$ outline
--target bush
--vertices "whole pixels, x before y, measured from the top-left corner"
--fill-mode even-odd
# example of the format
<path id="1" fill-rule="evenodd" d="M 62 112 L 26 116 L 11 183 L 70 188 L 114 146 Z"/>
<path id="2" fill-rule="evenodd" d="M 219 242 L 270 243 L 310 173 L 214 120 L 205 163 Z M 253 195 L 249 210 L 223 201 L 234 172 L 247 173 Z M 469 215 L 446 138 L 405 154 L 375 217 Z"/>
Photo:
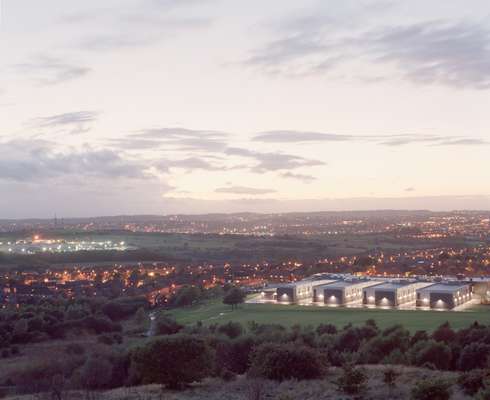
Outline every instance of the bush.
<path id="1" fill-rule="evenodd" d="M 487 364 L 488 357 L 490 353 L 490 345 L 482 343 L 476 342 L 465 346 L 461 352 L 460 357 L 458 363 L 459 369 L 463 371 L 467 371 L 473 369 L 478 369 L 485 368 Z"/>
<path id="2" fill-rule="evenodd" d="M 455 340 L 456 336 L 456 334 L 451 328 L 448 322 L 446 322 L 440 326 L 433 332 L 432 337 L 435 341 L 439 342 L 443 342 L 447 344 L 450 343 Z"/>
<path id="3" fill-rule="evenodd" d="M 124 319 L 136 313 L 138 309 L 146 307 L 148 304 L 147 300 L 143 297 L 130 297 L 128 298 L 123 298 L 115 300 L 105 303 L 102 307 L 102 312 L 113 321 L 116 321 Z"/>
<path id="4" fill-rule="evenodd" d="M 112 364 L 106 359 L 92 355 L 91 355 L 80 369 L 78 377 L 81 385 L 81 388 L 91 390 L 98 390 L 108 388 L 110 387 L 110 382 L 112 375 Z"/>
<path id="5" fill-rule="evenodd" d="M 179 389 L 187 384 L 199 381 L 211 374 L 213 363 L 212 354 L 209 347 L 204 340 L 196 337 L 184 335 L 175 335 L 173 336 L 161 337 L 150 342 L 146 345 L 135 350 L 132 354 L 132 365 L 137 375 L 143 383 L 154 383 L 163 384 L 172 389 Z"/>
<path id="6" fill-rule="evenodd" d="M 62 360 L 49 360 L 41 361 L 29 365 L 12 372 L 9 379 L 10 379 L 20 393 L 34 393 L 51 390 L 56 376 L 67 377 L 72 375 L 73 371 L 85 362 L 81 357 L 66 357 Z"/>
<path id="7" fill-rule="evenodd" d="M 123 340 L 123 337 L 119 334 L 115 333 L 117 334 L 103 334 L 98 336 L 97 339 L 98 342 L 106 345 L 111 346 L 115 344 L 121 344 Z"/>
<path id="8" fill-rule="evenodd" d="M 484 382 L 488 375 L 489 374 L 482 370 L 473 370 L 468 372 L 461 374 L 458 379 L 458 383 L 466 395 L 467 394 L 473 396 L 481 389 L 484 387 Z"/>
<path id="9" fill-rule="evenodd" d="M 355 368 L 352 364 L 345 364 L 343 368 L 342 374 L 337 382 L 338 390 L 350 395 L 354 395 L 362 393 L 367 390 L 367 382 L 368 378 L 366 374 L 363 369 L 359 368 Z"/>
<path id="10" fill-rule="evenodd" d="M 173 317 L 166 315 L 161 314 L 156 317 L 155 324 L 155 330 L 154 335 L 171 335 L 175 334 L 179 332 L 183 329 L 183 326 L 177 323 L 177 322 Z"/>
<path id="11" fill-rule="evenodd" d="M 250 357 L 256 342 L 254 338 L 249 336 L 242 336 L 233 340 L 227 340 L 219 342 L 216 346 L 216 367 L 218 371 L 224 370 L 228 370 L 236 374 L 244 374 L 248 369 L 250 365 Z"/>
<path id="12" fill-rule="evenodd" d="M 70 355 L 82 355 L 85 353 L 85 349 L 81 344 L 77 343 L 69 343 L 65 348 L 65 352 Z"/>
<path id="13" fill-rule="evenodd" d="M 237 322 L 233 322 L 231 321 L 226 324 L 218 326 L 217 332 L 220 333 L 224 334 L 230 338 L 233 339 L 243 334 L 243 328 L 241 324 Z"/>
<path id="14" fill-rule="evenodd" d="M 475 397 L 476 400 L 490 400 L 490 387 L 485 387 L 481 389 L 480 389 L 476 396 Z"/>
<path id="15" fill-rule="evenodd" d="M 196 303 L 201 300 L 202 296 L 202 292 L 199 288 L 192 286 L 185 286 L 181 288 L 170 298 L 169 305 L 176 307 L 183 307 L 192 305 Z"/>
<path id="16" fill-rule="evenodd" d="M 305 380 L 322 378 L 326 372 L 326 363 L 322 356 L 315 350 L 302 345 L 265 343 L 257 347 L 253 352 L 251 366 L 249 372 L 251 376 L 279 381 L 291 379 Z"/>
<path id="17" fill-rule="evenodd" d="M 433 365 L 435 368 L 445 370 L 449 368 L 450 366 L 452 354 L 448 346 L 441 342 L 436 342 L 432 340 L 427 341 L 419 341 L 410 349 L 409 358 L 412 364 L 418 366 L 424 366 Z"/>
<path id="18" fill-rule="evenodd" d="M 389 368 L 383 371 L 383 381 L 387 386 L 392 388 L 396 386 L 396 381 L 400 375 L 401 374 L 392 368 Z"/>
<path id="19" fill-rule="evenodd" d="M 423 380 L 416 384 L 411 393 L 411 400 L 448 400 L 451 395 L 451 384 L 445 381 L 441 380 Z"/>
<path id="20" fill-rule="evenodd" d="M 318 336 L 320 336 L 324 334 L 330 335 L 334 335 L 337 334 L 337 329 L 335 325 L 329 324 L 321 324 L 317 327 L 316 332 Z"/>

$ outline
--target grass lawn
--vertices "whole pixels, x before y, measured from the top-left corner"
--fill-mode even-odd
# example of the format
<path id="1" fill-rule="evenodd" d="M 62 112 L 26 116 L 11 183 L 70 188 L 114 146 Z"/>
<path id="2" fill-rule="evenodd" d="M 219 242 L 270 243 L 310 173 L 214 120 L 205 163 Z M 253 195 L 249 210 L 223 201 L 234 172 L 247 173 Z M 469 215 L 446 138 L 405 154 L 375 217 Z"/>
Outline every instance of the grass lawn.
<path id="1" fill-rule="evenodd" d="M 234 321 L 245 323 L 249 321 L 255 321 L 259 323 L 275 323 L 287 326 L 296 324 L 316 326 L 321 323 L 330 323 L 340 327 L 350 323 L 355 325 L 364 323 L 367 319 L 374 319 L 380 327 L 386 327 L 396 324 L 402 324 L 413 332 L 417 330 L 432 330 L 448 320 L 452 327 L 457 329 L 466 327 L 475 321 L 484 324 L 490 324 L 490 306 L 476 306 L 466 311 L 455 312 L 447 311 L 382 310 L 378 309 L 313 307 L 293 305 L 261 304 L 242 304 L 239 309 L 232 311 L 230 307 L 224 305 L 219 301 L 213 301 L 195 307 L 172 310 L 171 314 L 182 324 L 192 324 L 201 320 L 204 324 L 223 323 Z"/>

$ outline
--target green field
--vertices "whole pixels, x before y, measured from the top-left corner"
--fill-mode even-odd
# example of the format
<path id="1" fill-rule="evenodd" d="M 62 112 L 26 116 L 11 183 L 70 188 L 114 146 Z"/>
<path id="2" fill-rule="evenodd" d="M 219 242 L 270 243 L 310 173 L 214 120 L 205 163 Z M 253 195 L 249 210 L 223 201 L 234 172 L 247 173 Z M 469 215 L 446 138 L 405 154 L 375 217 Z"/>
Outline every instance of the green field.
<path id="1" fill-rule="evenodd" d="M 476 321 L 483 324 L 490 324 L 490 306 L 476 306 L 466 311 L 453 312 L 449 311 L 430 311 L 390 310 L 351 308 L 334 308 L 288 305 L 264 304 L 244 304 L 237 310 L 232 310 L 218 301 L 214 301 L 198 306 L 173 310 L 170 313 L 182 324 L 192 324 L 198 321 L 208 324 L 217 323 L 221 324 L 230 321 L 245 323 L 252 321 L 259 323 L 274 323 L 289 326 L 296 324 L 316 326 L 321 323 L 330 323 L 340 327 L 350 323 L 355 325 L 364 323 L 367 319 L 374 319 L 380 327 L 384 328 L 396 324 L 402 324 L 413 332 L 417 330 L 433 330 L 446 321 L 450 322 L 452 328 L 464 328 Z"/>

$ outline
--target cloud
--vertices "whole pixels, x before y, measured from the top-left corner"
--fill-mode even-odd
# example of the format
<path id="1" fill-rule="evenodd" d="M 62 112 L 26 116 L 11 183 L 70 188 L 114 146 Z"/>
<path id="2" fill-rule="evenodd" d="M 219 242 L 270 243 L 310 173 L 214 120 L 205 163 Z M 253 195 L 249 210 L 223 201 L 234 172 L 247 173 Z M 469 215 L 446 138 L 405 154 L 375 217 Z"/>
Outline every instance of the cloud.
<path id="1" fill-rule="evenodd" d="M 278 152 L 263 152 L 241 147 L 230 146 L 229 143 L 233 138 L 231 134 L 219 131 L 207 130 L 192 130 L 184 128 L 155 128 L 141 131 L 137 133 L 128 136 L 120 142 L 114 143 L 124 146 L 124 148 L 131 148 L 131 143 L 134 139 L 135 146 L 142 148 L 149 146 L 155 146 L 155 148 L 171 148 L 177 151 L 204 153 L 208 156 L 211 155 L 217 155 L 234 156 L 249 159 L 255 163 L 252 165 L 245 165 L 232 167 L 235 169 L 239 168 L 248 169 L 252 172 L 259 173 L 270 171 L 292 170 L 298 168 L 325 165 L 323 161 L 313 160 L 290 154 Z M 163 163 L 166 167 L 169 164 Z"/>
<path id="2" fill-rule="evenodd" d="M 352 139 L 353 136 L 336 134 L 314 132 L 302 131 L 281 130 L 283 131 L 270 131 L 257 134 L 253 139 L 255 141 L 270 143 L 289 143 L 310 142 L 333 141 L 347 141 Z"/>
<path id="3" fill-rule="evenodd" d="M 259 162 L 251 170 L 256 173 L 260 173 L 272 171 L 278 171 L 291 170 L 303 167 L 310 167 L 327 165 L 324 162 L 305 158 L 293 155 L 280 153 L 262 153 L 256 152 L 254 158 Z"/>
<path id="4" fill-rule="evenodd" d="M 227 169 L 226 167 L 212 164 L 212 163 L 202 158 L 194 157 L 189 157 L 181 160 L 165 161 L 156 164 L 157 169 L 163 172 L 168 172 L 172 169 L 178 168 L 186 170 L 189 172 L 195 170 L 218 171 L 222 171 Z"/>
<path id="5" fill-rule="evenodd" d="M 27 63 L 18 64 L 14 66 L 17 71 L 31 76 L 38 85 L 55 85 L 78 79 L 83 77 L 90 73 L 91 69 L 84 66 L 72 64 L 60 59 L 53 57 L 44 55 L 38 57 Z"/>
<path id="6" fill-rule="evenodd" d="M 181 150 L 205 151 L 218 152 L 223 151 L 227 145 L 228 134 L 224 132 L 208 130 L 193 130 L 182 128 L 155 128 L 141 131 L 125 138 L 131 140 L 149 140 L 158 141 L 163 145 L 170 145 Z"/>
<path id="7" fill-rule="evenodd" d="M 61 150 L 51 142 L 40 140 L 14 140 L 6 142 L 0 142 L 0 151 L 3 155 L 0 161 L 0 180 L 27 182 L 39 182 L 50 179 L 69 177 L 82 178 L 90 177 L 95 178 L 117 179 L 118 178 L 145 179 L 150 176 L 145 172 L 146 164 L 127 159 L 117 152 L 106 149 L 99 149 L 95 150 L 87 146 L 76 149 Z"/>
<path id="8" fill-rule="evenodd" d="M 81 134 L 89 131 L 91 124 L 97 121 L 98 113 L 94 111 L 79 111 L 77 112 L 73 112 L 54 115 L 46 117 L 36 118 L 31 121 L 31 124 L 42 129 L 62 129 L 62 130 L 72 134 Z"/>
<path id="9" fill-rule="evenodd" d="M 249 187 L 239 186 L 232 186 L 230 187 L 226 187 L 218 188 L 214 191 L 217 193 L 238 194 L 245 195 L 243 194 L 250 195 L 259 195 L 275 193 L 276 191 L 277 190 L 269 189 L 253 188 Z"/>
<path id="10" fill-rule="evenodd" d="M 485 145 L 490 143 L 484 139 L 459 136 L 452 137 L 440 135 L 416 134 L 360 135 L 349 135 L 330 133 L 284 130 L 277 130 L 275 131 L 263 132 L 258 134 L 253 137 L 253 141 L 268 143 L 309 143 L 332 142 L 345 142 L 350 141 L 367 142 L 394 147 L 413 144 L 424 144 L 433 146 L 456 145 L 464 146 L 467 145 Z"/>
<path id="11" fill-rule="evenodd" d="M 470 146 L 489 145 L 490 143 L 490 142 L 486 140 L 476 138 L 462 138 L 460 139 L 456 139 L 441 141 L 440 143 L 436 143 L 436 145 L 443 146 Z"/>
<path id="12" fill-rule="evenodd" d="M 367 52 L 374 61 L 380 63 L 392 63 L 403 72 L 406 78 L 417 83 L 437 83 L 455 87 L 471 87 L 477 89 L 490 89 L 490 30 L 477 24 L 463 23 L 448 23 L 437 21 L 431 21 L 406 26 L 386 28 L 376 32 L 372 32 Z"/>
<path id="13" fill-rule="evenodd" d="M 316 180 L 317 178 L 311 175 L 293 173 L 291 172 L 284 172 L 286 173 L 281 173 L 280 176 L 287 179 L 292 179 L 299 180 L 305 183 L 310 183 Z"/>
<path id="14" fill-rule="evenodd" d="M 99 22 L 96 29 L 92 26 L 84 31 L 91 32 L 78 40 L 72 41 L 71 47 L 75 41 L 75 46 L 82 50 L 93 51 L 110 51 L 122 49 L 148 46 L 172 38 L 177 35 L 206 28 L 212 24 L 214 17 L 205 15 L 201 10 L 198 16 L 189 16 L 187 8 L 193 6 L 201 5 L 207 2 L 183 0 L 179 1 L 160 0 L 149 0 L 140 2 L 135 6 L 124 6 L 117 9 L 100 9 L 64 16 L 62 22 L 72 24 L 81 24 L 86 25 L 91 24 L 95 20 Z"/>
<path id="15" fill-rule="evenodd" d="M 321 14 L 308 17 L 300 16 L 290 21 L 284 22 L 276 38 L 264 46 L 256 49 L 242 64 L 255 67 L 267 73 L 280 74 L 288 76 L 303 76 L 325 74 L 336 70 L 341 66 L 361 62 L 368 66 L 364 70 L 375 69 L 379 65 L 393 67 L 392 71 L 383 68 L 383 73 L 394 78 L 400 77 L 418 84 L 436 84 L 459 88 L 490 89 L 490 29 L 480 23 L 449 21 L 427 21 L 411 24 L 392 26 L 378 23 L 350 24 L 345 24 L 350 15 L 343 16 L 343 24 L 331 16 Z M 363 80 L 380 77 L 378 72 L 371 76 L 365 76 L 363 71 L 363 76 L 357 77 Z"/>

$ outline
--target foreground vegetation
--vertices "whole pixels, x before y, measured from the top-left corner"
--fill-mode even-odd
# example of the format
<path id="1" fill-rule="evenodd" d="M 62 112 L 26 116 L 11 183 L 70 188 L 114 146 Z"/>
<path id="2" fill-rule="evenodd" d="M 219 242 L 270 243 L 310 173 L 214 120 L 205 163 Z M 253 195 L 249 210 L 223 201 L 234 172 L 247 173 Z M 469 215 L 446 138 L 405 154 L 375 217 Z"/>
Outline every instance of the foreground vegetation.
<path id="1" fill-rule="evenodd" d="M 304 381 L 290 380 L 279 382 L 251 379 L 240 377 L 232 381 L 226 381 L 220 378 L 209 378 L 197 385 L 192 385 L 184 391 L 174 391 L 163 389 L 158 385 L 150 385 L 135 387 L 128 387 L 93 393 L 89 397 L 94 400 L 230 400 L 256 400 L 260 399 L 279 400 L 322 400 L 347 399 L 360 396 L 349 396 L 338 392 L 336 383 L 342 374 L 342 369 L 331 367 L 328 376 L 320 380 Z M 457 382 L 457 374 L 450 372 L 443 372 L 411 367 L 393 367 L 399 376 L 394 388 L 390 389 L 384 381 L 386 368 L 378 366 L 370 366 L 366 371 L 368 378 L 366 390 L 369 395 L 362 398 L 375 400 L 398 399 L 410 399 L 412 389 L 418 381 L 442 379 L 453 382 Z M 78 400 L 86 398 L 87 393 L 78 391 L 64 391 L 62 399 L 67 400 Z M 451 400 L 469 400 L 471 396 L 466 395 L 458 385 L 453 386 Z M 32 395 L 18 395 L 7 398 L 6 400 L 33 400 Z"/>
<path id="2" fill-rule="evenodd" d="M 263 305 L 242 304 L 245 295 L 239 288 L 227 287 L 203 291 L 194 287 L 183 287 L 169 300 L 171 310 L 150 310 L 144 298 L 130 297 L 114 299 L 38 300 L 17 309 L 0 310 L 0 395 L 16 398 L 77 399 L 221 399 L 266 400 L 361 398 L 410 398 L 414 400 L 439 400 L 472 398 L 488 399 L 490 391 L 490 326 L 474 320 L 459 330 L 446 321 L 433 330 L 409 329 L 403 324 L 394 324 L 388 319 L 355 320 L 355 324 L 332 323 L 330 318 L 324 318 L 315 324 L 279 324 L 270 319 L 274 309 L 255 321 L 238 317 Z M 319 309 L 311 312 L 326 317 L 329 313 L 354 312 L 366 317 L 362 310 L 340 309 Z M 475 313 L 420 313 L 412 315 L 440 316 L 467 315 L 474 317 Z M 218 318 L 210 317 L 202 321 L 195 320 L 204 310 L 218 312 Z M 288 313 L 310 312 L 310 307 L 292 307 Z M 186 314 L 193 320 L 183 324 L 182 319 Z M 409 315 L 409 311 L 390 314 Z M 365 310 L 373 314 L 379 310 Z M 269 321 L 260 321 L 268 315 Z"/>

